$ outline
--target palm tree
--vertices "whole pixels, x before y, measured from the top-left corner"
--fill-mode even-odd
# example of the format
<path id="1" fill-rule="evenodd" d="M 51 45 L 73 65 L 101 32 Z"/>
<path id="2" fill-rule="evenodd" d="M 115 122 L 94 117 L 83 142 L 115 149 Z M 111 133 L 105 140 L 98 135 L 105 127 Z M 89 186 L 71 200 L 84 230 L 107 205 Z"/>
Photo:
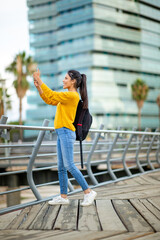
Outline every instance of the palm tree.
<path id="1" fill-rule="evenodd" d="M 6 69 L 6 71 L 13 73 L 15 77 L 13 84 L 16 90 L 17 95 L 19 99 L 19 124 L 22 125 L 22 100 L 26 93 L 29 88 L 29 83 L 27 80 L 27 76 L 29 76 L 33 74 L 33 73 L 36 69 L 36 63 L 33 61 L 31 56 L 29 56 L 27 57 L 25 52 L 24 51 L 16 55 L 13 61 Z M 22 131 L 20 131 L 20 138 L 22 141 Z"/>
<path id="2" fill-rule="evenodd" d="M 143 106 L 145 100 L 147 99 L 149 88 L 143 80 L 138 78 L 131 86 L 132 92 L 132 98 L 136 101 L 138 108 L 138 127 L 140 131 L 141 128 L 141 110 Z"/>
<path id="3" fill-rule="evenodd" d="M 159 94 L 156 101 L 159 109 L 159 131 L 160 129 L 160 96 Z"/>

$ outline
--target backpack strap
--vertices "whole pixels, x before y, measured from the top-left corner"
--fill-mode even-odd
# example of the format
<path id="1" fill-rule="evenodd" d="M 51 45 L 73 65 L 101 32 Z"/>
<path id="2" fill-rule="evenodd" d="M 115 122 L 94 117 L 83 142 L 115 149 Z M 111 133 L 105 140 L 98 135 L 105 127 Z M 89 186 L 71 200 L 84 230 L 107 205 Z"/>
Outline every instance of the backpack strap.
<path id="1" fill-rule="evenodd" d="M 80 148 L 81 162 L 81 167 L 83 170 L 83 155 L 82 144 L 82 140 L 80 140 Z"/>
<path id="2" fill-rule="evenodd" d="M 77 127 L 78 133 L 80 137 L 79 141 L 80 143 L 80 148 L 81 162 L 81 167 L 83 170 L 83 156 L 82 143 L 82 139 L 83 141 L 82 136 L 82 122 L 84 115 L 86 111 L 84 108 L 79 117 L 79 122 L 78 120 Z"/>

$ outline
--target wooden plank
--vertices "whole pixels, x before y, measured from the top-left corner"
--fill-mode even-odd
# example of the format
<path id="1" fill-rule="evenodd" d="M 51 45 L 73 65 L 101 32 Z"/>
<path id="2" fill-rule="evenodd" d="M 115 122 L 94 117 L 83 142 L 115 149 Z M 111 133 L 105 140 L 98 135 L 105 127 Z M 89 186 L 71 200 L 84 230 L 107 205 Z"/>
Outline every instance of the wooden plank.
<path id="1" fill-rule="evenodd" d="M 65 236 L 66 233 L 68 233 L 68 231 L 61 231 L 57 230 L 55 231 L 51 230 L 53 231 L 49 230 L 46 231 L 42 230 L 44 231 L 39 230 L 28 230 L 28 232 L 32 231 L 34 234 L 34 231 L 37 231 L 35 232 L 40 231 L 35 235 L 34 239 L 31 234 L 29 237 L 30 237 L 29 239 L 27 235 L 27 239 L 35 240 L 39 239 L 37 240 L 41 240 L 48 239 L 46 240 L 52 239 L 52 240 L 56 238 L 56 236 L 60 236 L 62 240 L 64 238 L 65 240 L 65 237 L 62 236 Z"/>
<path id="2" fill-rule="evenodd" d="M 133 186 L 137 185 L 136 186 L 140 184 L 137 180 L 136 182 L 136 178 L 130 178 L 132 179 L 127 179 L 122 181 L 127 185 L 133 185 L 131 186 L 135 185 Z"/>
<path id="3" fill-rule="evenodd" d="M 153 230 L 149 225 L 144 219 L 136 210 L 127 200 L 113 200 L 113 203 L 116 210 L 119 216 L 126 227 L 130 232 L 134 231 L 147 232 L 152 232 Z"/>
<path id="4" fill-rule="evenodd" d="M 23 209 L 22 210 L 20 214 L 5 228 L 7 229 L 18 229 L 18 228 L 23 221 L 27 216 L 31 208 L 31 206 L 30 206 L 28 207 L 27 207 Z"/>
<path id="5" fill-rule="evenodd" d="M 34 219 L 32 223 L 30 225 L 28 229 L 37 230 L 39 229 L 40 231 L 42 223 L 46 213 L 47 213 L 48 209 L 49 209 L 49 205 L 47 201 L 42 207 L 38 214 L 37 215 Z"/>
<path id="6" fill-rule="evenodd" d="M 140 177 L 148 182 L 150 182 L 150 184 L 159 184 L 160 182 L 152 177 L 153 176 L 145 174 Z"/>
<path id="7" fill-rule="evenodd" d="M 147 173 L 148 176 L 150 176 L 155 179 L 160 181 L 160 171 L 156 171 L 156 172 Z"/>
<path id="8" fill-rule="evenodd" d="M 135 177 L 132 179 L 127 179 L 123 181 L 119 181 L 119 183 L 115 183 L 109 184 L 103 185 L 105 186 L 95 188 L 95 192 L 96 190 L 98 194 L 98 198 L 105 198 L 109 199 L 116 198 L 125 199 L 137 197 L 140 198 L 138 197 L 144 198 L 144 194 L 145 194 L 145 198 L 152 197 L 151 192 L 150 194 L 150 189 L 154 188 L 154 193 L 153 191 L 153 196 L 157 196 L 160 195 L 160 190 L 159 186 L 160 182 L 160 171 L 156 172 L 148 173 L 142 176 L 150 176 L 148 177 L 153 179 L 151 180 L 146 178 L 146 179 L 139 177 Z M 78 194 L 70 195 L 69 198 L 72 199 L 82 199 L 83 197 L 83 193 L 76 193 Z M 130 183 L 132 182 L 133 184 L 133 186 L 131 189 Z M 140 196 L 138 196 L 140 191 Z M 137 182 L 138 185 L 136 185 L 136 183 Z M 154 181 L 155 178 L 156 181 Z M 158 180 L 158 181 L 156 180 L 157 178 Z M 134 183 L 132 181 L 136 182 Z M 134 194 L 134 196 L 131 195 Z M 125 184 L 122 183 L 124 182 Z M 153 185 L 154 183 L 154 187 L 153 186 Z M 152 180 L 152 184 L 151 182 Z"/>
<path id="9" fill-rule="evenodd" d="M 138 177 L 137 178 L 136 176 L 135 181 L 142 185 L 146 185 L 151 184 L 150 182 L 140 176 Z"/>
<path id="10" fill-rule="evenodd" d="M 146 199 L 140 199 L 140 200 L 146 207 L 148 209 L 160 220 L 160 210 L 159 210 L 152 204 Z"/>
<path id="11" fill-rule="evenodd" d="M 160 232 L 156 233 L 143 237 L 137 239 L 139 240 L 159 240 L 160 238 L 160 233 L 158 233 Z"/>
<path id="12" fill-rule="evenodd" d="M 146 185 L 135 185 L 129 186 L 131 185 L 119 186 L 115 186 L 112 188 L 108 187 L 110 188 L 103 188 L 101 191 L 101 188 L 95 190 L 99 192 L 98 197 L 100 197 L 104 195 L 109 196 L 115 196 L 121 194 L 129 193 L 134 194 L 134 192 L 145 191 L 148 189 L 151 190 L 149 189 L 157 188 L 160 186 L 158 185 L 154 185 L 154 186 L 150 184 Z"/>
<path id="13" fill-rule="evenodd" d="M 153 175 L 152 178 L 153 178 L 160 182 L 160 174 L 159 171 L 157 175 Z"/>
<path id="14" fill-rule="evenodd" d="M 96 200 L 96 204 L 97 210 L 99 217 L 100 222 L 103 230 L 112 231 L 125 232 L 127 231 L 125 227 L 118 216 L 114 209 L 112 204 L 110 200 Z"/>
<path id="15" fill-rule="evenodd" d="M 149 235 L 153 235 L 153 233 L 146 233 L 140 232 L 142 233 L 134 232 L 127 232 L 129 233 L 125 233 L 111 237 L 103 238 L 100 240 L 127 240 L 138 239 L 138 240 L 142 237 L 147 237 Z"/>
<path id="16" fill-rule="evenodd" d="M 96 209 L 95 204 L 91 205 L 87 207 L 84 207 L 80 206 L 79 209 L 78 227 L 78 230 L 82 231 L 86 231 L 87 229 L 87 231 L 91 230 L 93 231 L 97 231 L 101 230 L 101 229 Z M 80 203 L 82 202 L 81 200 Z"/>
<path id="17" fill-rule="evenodd" d="M 53 237 L 55 238 L 47 238 L 47 240 L 63 240 L 61 239 L 68 240 L 83 240 L 81 239 L 90 240 L 101 239 L 106 238 L 106 239 L 111 236 L 119 235 L 119 233 L 114 231 L 108 231 L 110 232 L 106 231 L 71 231 L 71 232 L 61 235 L 57 235 Z"/>
<path id="18" fill-rule="evenodd" d="M 84 197 L 84 193 L 80 192 L 81 193 L 76 193 L 72 195 L 69 195 L 68 198 L 71 199 L 76 199 L 80 200 L 81 198 L 81 201 Z"/>
<path id="19" fill-rule="evenodd" d="M 136 199 L 132 199 L 130 200 L 132 204 L 141 214 L 152 227 L 155 231 L 160 231 L 160 220 L 152 214 L 151 210 L 153 210 L 153 207 L 152 207 L 150 203 L 150 205 L 145 202 L 145 200 L 141 200 L 143 201 Z M 151 206 L 152 208 L 150 208 Z"/>
<path id="20" fill-rule="evenodd" d="M 114 184 L 120 186 L 118 185 L 123 185 L 127 184 L 123 181 L 118 181 L 120 182 L 117 182 Z"/>
<path id="21" fill-rule="evenodd" d="M 98 198 L 100 193 L 110 189 L 113 189 L 115 185 L 115 183 L 111 183 L 108 185 L 106 185 L 102 187 L 99 187 L 95 188 L 95 190 L 98 194 Z M 69 195 L 69 199 L 83 199 L 84 197 L 84 193 L 82 192 L 78 193 L 74 193 L 73 195 Z"/>
<path id="22" fill-rule="evenodd" d="M 160 194 L 160 189 L 159 185 L 155 185 L 149 184 L 151 185 L 142 186 L 144 185 L 130 186 L 129 186 L 126 188 L 121 187 L 117 189 L 106 189 L 105 191 L 98 193 L 98 198 L 105 199 L 122 199 L 139 198 L 146 198 L 154 196 L 159 196 Z"/>
<path id="23" fill-rule="evenodd" d="M 62 240 L 64 238 L 61 236 L 65 236 L 66 233 L 68 233 L 68 231 L 50 231 L 32 230 L 4 230 L 0 231 L 0 239 L 6 240 L 13 239 L 24 239 L 22 240 L 28 239 L 37 240 L 52 239 L 56 239 L 53 237 L 60 236 Z"/>
<path id="24" fill-rule="evenodd" d="M 96 237 L 96 239 L 103 239 L 103 238 L 117 235 L 120 236 L 118 232 L 110 231 L 111 232 L 105 231 L 83 231 L 85 232 L 77 231 L 63 231 L 55 230 L 50 231 L 32 230 L 14 230 L 14 232 L 10 230 L 2 230 L 0 233 L 1 240 L 2 239 L 7 240 L 7 238 L 10 239 L 21 239 L 26 240 L 24 239 L 41 240 L 45 240 L 43 239 L 52 240 L 63 240 L 61 239 L 70 240 L 82 240 L 83 238 L 86 240 L 95 240 L 95 235 Z"/>
<path id="25" fill-rule="evenodd" d="M 76 230 L 77 228 L 77 221 L 78 205 L 78 200 L 70 200 L 70 204 L 68 205 L 62 205 L 59 213 L 55 223 L 54 225 L 54 229 L 67 230 Z"/>
<path id="26" fill-rule="evenodd" d="M 42 240 L 47 239 L 47 240 L 51 239 L 54 240 L 56 236 L 60 236 L 62 240 L 64 238 L 65 240 L 64 233 L 65 235 L 68 231 L 63 232 L 61 231 L 60 231 L 56 230 L 58 231 L 48 230 L 44 231 L 43 229 L 43 231 L 39 230 L 40 231 L 36 234 L 35 235 L 33 238 L 31 234 L 29 237 L 29 239 L 27 235 L 27 239 L 35 240 L 39 239 L 37 240 Z M 33 231 L 38 231 L 36 230 L 28 230 L 28 232 Z"/>
<path id="27" fill-rule="evenodd" d="M 47 212 L 43 220 L 41 227 L 41 229 L 48 230 L 48 229 L 52 229 L 56 219 L 59 212 L 60 207 L 59 205 L 55 206 L 49 205 L 48 211 Z"/>
<path id="28" fill-rule="evenodd" d="M 106 185 L 102 187 L 99 187 L 95 188 L 95 190 L 98 194 L 97 198 L 106 197 L 106 195 L 108 199 L 112 199 L 113 198 L 109 195 L 112 194 L 114 197 L 117 194 L 121 193 L 125 192 L 123 193 L 133 192 L 131 187 L 129 186 L 131 185 L 117 185 L 117 183 Z M 71 199 L 82 199 L 84 195 L 83 193 L 77 193 L 72 196 L 71 194 L 69 197 Z M 140 189 L 145 189 L 148 187 L 144 186 L 141 185 L 139 187 L 138 184 L 132 187 L 134 187 L 134 191 L 137 187 Z"/>
<path id="29" fill-rule="evenodd" d="M 21 210 L 16 210 L 18 211 L 14 211 L 0 216 L 0 228 L 1 230 L 6 228 L 16 217 L 20 214 Z"/>
<path id="30" fill-rule="evenodd" d="M 153 197 L 148 199 L 148 201 L 152 203 L 159 211 L 160 209 L 160 196 L 156 197 Z"/>
<path id="31" fill-rule="evenodd" d="M 42 204 L 37 204 L 32 206 L 30 210 L 30 211 L 26 217 L 23 221 L 22 224 L 17 228 L 20 229 L 27 229 L 37 215 L 42 207 L 43 207 L 44 203 L 40 203 Z"/>

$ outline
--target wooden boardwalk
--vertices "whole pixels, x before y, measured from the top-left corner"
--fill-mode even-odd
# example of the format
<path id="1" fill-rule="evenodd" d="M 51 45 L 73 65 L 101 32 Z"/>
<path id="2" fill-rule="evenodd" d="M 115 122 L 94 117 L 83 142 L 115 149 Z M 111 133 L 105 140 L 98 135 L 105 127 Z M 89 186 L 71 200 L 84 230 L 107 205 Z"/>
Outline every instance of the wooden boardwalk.
<path id="1" fill-rule="evenodd" d="M 83 239 L 88 240 L 104 239 L 111 240 L 129 240 L 133 239 L 144 240 L 160 240 L 160 171 L 158 172 L 148 173 L 141 176 L 96 188 L 98 195 L 93 205 L 88 207 L 81 207 L 80 203 L 83 197 L 83 193 L 80 193 L 69 196 L 70 200 L 70 206 L 51 206 L 46 202 L 32 206 L 0 216 L 0 239 L 8 240 L 11 239 L 37 239 L 58 240 L 62 239 L 75 240 L 79 240 Z"/>

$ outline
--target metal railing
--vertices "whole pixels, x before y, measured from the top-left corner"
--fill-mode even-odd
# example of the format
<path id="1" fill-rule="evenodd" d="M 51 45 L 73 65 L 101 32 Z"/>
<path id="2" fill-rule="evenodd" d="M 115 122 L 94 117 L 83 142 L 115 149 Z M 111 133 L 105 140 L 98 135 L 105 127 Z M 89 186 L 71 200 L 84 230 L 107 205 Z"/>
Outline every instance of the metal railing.
<path id="1" fill-rule="evenodd" d="M 160 133 L 158 129 L 154 132 L 150 132 L 148 128 L 144 132 L 136 131 L 135 127 L 132 131 L 124 131 L 119 128 L 118 130 L 104 130 L 102 124 L 99 130 L 90 129 L 90 134 L 95 136 L 92 140 L 83 142 L 83 148 L 85 172 L 84 176 L 89 182 L 91 188 L 126 179 L 151 171 L 155 171 L 160 170 L 160 161 L 159 157 L 160 145 Z M 0 173 L 0 177 L 15 175 L 25 173 L 27 177 L 28 185 L 27 187 L 22 187 L 1 192 L 0 196 L 31 189 L 37 200 L 23 204 L 20 204 L 2 209 L 0 213 L 1 214 L 51 199 L 53 196 L 46 198 L 42 198 L 38 190 L 39 187 L 58 184 L 58 180 L 40 184 L 35 184 L 33 176 L 34 172 L 54 169 L 57 170 L 57 163 L 52 160 L 57 156 L 56 152 L 39 154 L 40 148 L 56 147 L 56 143 L 52 142 L 47 143 L 43 143 L 45 132 L 49 131 L 51 137 L 54 131 L 54 127 L 48 127 L 49 120 L 44 120 L 42 127 L 11 125 L 6 124 L 8 117 L 2 116 L 0 123 L 0 137 L 7 139 L 9 139 L 9 133 L 11 129 L 38 130 L 39 132 L 36 142 L 31 144 L 24 143 L 22 144 L 0 144 L 0 149 L 13 149 L 17 147 L 22 149 L 32 147 L 32 153 L 28 155 L 14 156 L 4 156 L 0 157 L 0 166 L 14 166 L 14 162 L 18 162 L 15 166 L 27 166 L 26 170 L 12 170 Z M 81 191 L 80 189 L 75 189 L 73 184 L 74 178 L 69 178 L 68 185 L 70 191 L 69 194 Z M 78 167 L 80 166 L 79 155 L 79 143 L 75 143 L 76 152 L 74 150 L 74 155 L 77 160 L 75 163 Z M 50 158 L 50 162 L 40 162 L 36 164 L 36 160 L 43 157 L 44 158 Z M 27 162 L 23 161 L 27 159 Z"/>

